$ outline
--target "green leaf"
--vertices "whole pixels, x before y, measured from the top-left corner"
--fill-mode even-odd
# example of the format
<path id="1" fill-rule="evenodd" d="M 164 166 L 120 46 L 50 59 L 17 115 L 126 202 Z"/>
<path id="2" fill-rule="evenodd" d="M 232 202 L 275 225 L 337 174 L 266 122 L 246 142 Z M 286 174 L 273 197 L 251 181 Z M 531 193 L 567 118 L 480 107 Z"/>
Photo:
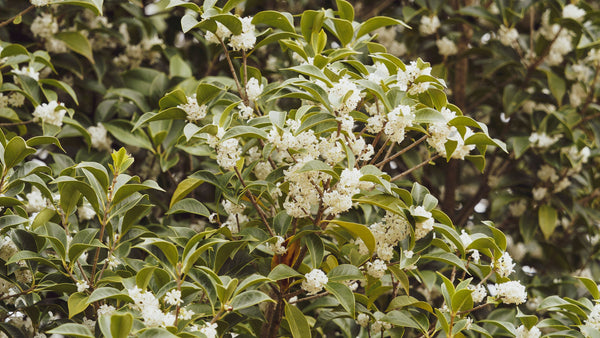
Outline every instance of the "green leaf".
<path id="1" fill-rule="evenodd" d="M 126 295 L 121 291 L 115 288 L 111 287 L 100 287 L 102 288 L 95 289 L 92 293 L 87 300 L 88 304 L 91 304 L 98 301 L 111 298 L 123 300 L 130 300 L 130 297 Z"/>
<path id="2" fill-rule="evenodd" d="M 410 26 L 406 25 L 403 21 L 400 20 L 382 16 L 378 16 L 369 19 L 361 24 L 356 34 L 356 39 L 377 29 L 382 27 L 394 25 L 402 25 L 410 29 Z"/>
<path id="3" fill-rule="evenodd" d="M 317 67 L 313 65 L 309 64 L 303 64 L 305 65 L 293 66 L 295 67 L 286 68 L 286 70 L 291 70 L 301 74 L 315 78 L 322 81 L 330 86 L 332 85 L 332 83 L 330 79 Z"/>
<path id="4" fill-rule="evenodd" d="M 236 126 L 231 128 L 225 133 L 221 139 L 223 141 L 231 138 L 246 137 L 259 138 L 263 140 L 267 138 L 267 133 L 264 131 L 258 128 L 250 126 Z"/>
<path id="5" fill-rule="evenodd" d="M 566 87 L 565 80 L 561 77 L 554 73 L 550 70 L 547 70 L 546 72 L 548 84 L 551 92 L 557 102 L 558 106 L 562 106 L 562 100 L 566 91 Z"/>
<path id="6" fill-rule="evenodd" d="M 538 213 L 539 224 L 545 238 L 548 239 L 553 233 L 557 225 L 557 221 L 558 217 L 557 212 L 554 208 L 549 205 L 543 205 L 539 208 Z"/>
<path id="7" fill-rule="evenodd" d="M 302 172 L 319 171 L 330 175 L 333 177 L 337 178 L 339 177 L 337 173 L 328 165 L 321 161 L 317 160 L 312 160 L 307 162 L 299 169 L 295 172 L 302 173 Z"/>
<path id="8" fill-rule="evenodd" d="M 139 118 L 136 123 L 132 130 L 134 131 L 143 125 L 153 121 L 166 120 L 187 119 L 187 113 L 180 108 L 174 107 L 173 108 L 169 108 L 161 111 L 157 113 L 151 112 L 146 113 Z"/>
<path id="9" fill-rule="evenodd" d="M 105 0 L 55 0 L 50 2 L 52 3 L 50 4 L 68 4 L 75 5 L 87 8 L 91 10 L 96 14 L 94 15 L 103 15 L 103 8 L 102 10 L 103 2 Z"/>
<path id="10" fill-rule="evenodd" d="M 351 22 L 354 20 L 354 15 L 355 15 L 353 6 L 348 1 L 344 0 L 336 0 L 336 4 L 338 9 L 337 14 L 341 19 L 343 19 L 347 20 Z"/>
<path id="11" fill-rule="evenodd" d="M 472 297 L 472 290 L 465 289 L 461 289 L 456 291 L 452 297 L 452 303 L 451 301 L 452 308 L 453 313 L 469 310 L 473 308 L 474 303 Z"/>
<path id="12" fill-rule="evenodd" d="M 421 329 L 420 325 L 414 320 L 412 314 L 408 313 L 409 312 L 401 311 L 395 310 L 388 312 L 385 316 L 381 318 L 381 321 L 384 321 L 400 327 L 409 327 L 417 329 Z"/>
<path id="13" fill-rule="evenodd" d="M 61 335 L 68 337 L 93 338 L 95 337 L 88 328 L 81 324 L 67 323 L 61 325 L 58 327 L 48 331 L 45 333 Z"/>
<path id="14" fill-rule="evenodd" d="M 427 108 L 422 108 L 415 111 L 415 123 L 445 123 L 446 120 L 442 114 L 437 110 L 432 108 L 426 107 Z"/>
<path id="15" fill-rule="evenodd" d="M 76 105 L 79 105 L 76 93 L 75 92 L 70 85 L 69 85 L 64 82 L 58 80 L 45 78 L 47 79 L 40 79 L 39 82 L 41 84 L 45 84 L 53 86 L 61 89 L 67 93 L 72 98 Z"/>
<path id="16" fill-rule="evenodd" d="M 538 320 L 537 316 L 533 315 L 526 315 L 522 313 L 518 307 L 517 308 L 517 314 L 516 316 L 527 329 L 529 330 L 534 326 L 537 324 Z"/>
<path id="17" fill-rule="evenodd" d="M 396 309 L 400 309 L 404 307 L 412 306 L 420 308 L 425 310 L 431 313 L 434 313 L 432 307 L 427 302 L 421 301 L 411 296 L 407 295 L 402 295 L 393 299 L 388 306 L 387 311 Z"/>
<path id="18" fill-rule="evenodd" d="M 205 83 L 200 83 L 196 90 L 196 97 L 197 101 L 200 106 L 206 104 L 220 93 L 225 91 L 225 89 L 216 86 L 211 84 Z"/>
<path id="19" fill-rule="evenodd" d="M 179 54 L 175 54 L 174 56 L 169 59 L 169 73 L 170 77 L 180 77 L 187 78 L 192 76 L 192 70 L 188 63 L 183 60 Z"/>
<path id="20" fill-rule="evenodd" d="M 36 152 L 35 149 L 28 146 L 23 138 L 16 136 L 18 137 L 14 137 L 9 141 L 4 150 L 4 155 L 1 162 L 5 165 L 4 171 L 12 168 L 21 162 L 28 156 Z"/>
<path id="21" fill-rule="evenodd" d="M 77 53 L 85 57 L 93 64 L 95 63 L 93 56 L 93 52 L 90 44 L 87 38 L 78 31 L 65 31 L 57 33 L 54 37 L 62 41 L 66 44 L 68 48 Z"/>
<path id="22" fill-rule="evenodd" d="M 455 255 L 447 252 L 440 252 L 438 253 L 431 253 L 427 255 L 424 255 L 420 258 L 425 259 L 429 259 L 438 261 L 455 266 L 463 270 L 463 271 L 467 271 L 463 261 Z"/>
<path id="23" fill-rule="evenodd" d="M 274 302 L 269 296 L 264 293 L 260 291 L 254 290 L 250 290 L 241 293 L 234 297 L 231 302 L 231 306 L 233 307 L 233 311 L 241 310 L 255 305 L 260 303 L 267 302 Z"/>
<path id="24" fill-rule="evenodd" d="M 298 309 L 295 305 L 291 305 L 286 302 L 285 307 L 285 315 L 289 325 L 291 333 L 293 338 L 310 338 L 311 334 L 310 327 L 306 318 L 300 309 Z"/>
<path id="25" fill-rule="evenodd" d="M 179 183 L 172 196 L 170 203 L 170 209 L 179 201 L 182 199 L 203 183 L 204 183 L 204 180 L 191 177 L 189 177 Z"/>
<path id="26" fill-rule="evenodd" d="M 328 223 L 333 224 L 341 227 L 350 232 L 353 236 L 361 238 L 371 254 L 375 251 L 375 246 L 376 244 L 375 239 L 370 229 L 364 225 L 356 223 L 348 222 L 337 220 L 332 220 Z"/>
<path id="27" fill-rule="evenodd" d="M 103 125 L 108 132 L 118 140 L 123 143 L 130 145 L 144 148 L 149 150 L 154 153 L 154 149 L 152 143 L 146 134 L 140 130 L 136 130 L 135 132 L 132 132 L 133 127 L 131 125 L 128 121 L 120 120 L 115 120 L 110 122 L 103 122 Z"/>
<path id="28" fill-rule="evenodd" d="M 158 238 L 146 238 L 142 243 L 135 246 L 136 247 L 140 247 L 146 249 L 145 246 L 153 245 L 162 251 L 165 256 L 169 262 L 172 266 L 176 266 L 176 264 L 179 258 L 177 247 L 172 243 L 162 239 Z"/>
<path id="29" fill-rule="evenodd" d="M 69 319 L 78 314 L 84 311 L 88 306 L 88 297 L 85 293 L 81 292 L 76 292 L 69 297 L 68 302 Z"/>
<path id="30" fill-rule="evenodd" d="M 295 33 L 295 29 L 293 23 L 293 17 L 288 13 L 269 10 L 257 13 L 253 18 L 252 23 L 256 25 L 257 24 L 265 24 L 270 26 L 275 27 L 287 32 Z"/>
<path id="31" fill-rule="evenodd" d="M 301 25 L 301 33 L 304 37 L 307 42 L 311 41 L 312 34 L 317 32 L 321 30 L 323 22 L 325 16 L 323 11 L 307 10 L 302 13 L 300 25 Z"/>
<path id="32" fill-rule="evenodd" d="M 597 284 L 593 280 L 586 277 L 577 277 L 584 285 L 590 293 L 594 300 L 598 300 L 600 297 L 600 291 Z"/>
<path id="33" fill-rule="evenodd" d="M 166 214 L 168 215 L 172 214 L 183 213 L 189 213 L 209 217 L 211 213 L 202 203 L 197 200 L 191 198 L 187 198 L 182 200 L 175 203 L 169 210 Z"/>
<path id="34" fill-rule="evenodd" d="M 178 105 L 187 103 L 187 98 L 184 91 L 181 89 L 177 89 L 168 93 L 160 99 L 159 104 L 160 109 L 163 110 L 168 108 L 172 108 L 178 106 Z"/>
<path id="35" fill-rule="evenodd" d="M 295 270 L 289 266 L 284 264 L 280 264 L 273 268 L 272 270 L 267 277 L 268 278 L 274 281 L 276 281 L 293 277 L 302 277 L 303 275 L 299 273 Z"/>
<path id="36" fill-rule="evenodd" d="M 351 280 L 364 280 L 365 278 L 363 274 L 358 267 L 350 264 L 342 264 L 336 266 L 328 272 L 327 276 L 330 282 L 337 282 Z"/>
<path id="37" fill-rule="evenodd" d="M 318 236 L 314 234 L 309 235 L 304 237 L 303 240 L 305 242 L 310 254 L 310 258 L 313 269 L 318 269 L 322 262 L 324 255 L 324 245 L 322 239 Z"/>
<path id="38" fill-rule="evenodd" d="M 130 313 L 113 313 L 110 318 L 110 332 L 113 338 L 125 338 L 129 337 L 130 332 L 133 325 L 133 315 Z"/>
<path id="39" fill-rule="evenodd" d="M 326 290 L 335 296 L 345 310 L 349 313 L 353 319 L 355 315 L 355 299 L 354 294 L 346 284 L 334 282 L 329 281 L 325 287 Z"/>

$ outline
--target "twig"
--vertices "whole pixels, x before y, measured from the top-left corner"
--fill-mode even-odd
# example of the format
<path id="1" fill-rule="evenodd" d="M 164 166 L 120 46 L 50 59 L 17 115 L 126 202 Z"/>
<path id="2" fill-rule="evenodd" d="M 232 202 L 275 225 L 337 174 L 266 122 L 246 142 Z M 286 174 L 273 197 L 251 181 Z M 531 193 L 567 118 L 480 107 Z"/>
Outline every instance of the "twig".
<path id="1" fill-rule="evenodd" d="M 275 233 L 270 226 L 267 220 L 266 216 L 263 211 L 258 204 L 254 196 L 247 187 L 237 167 L 234 167 L 235 171 L 242 185 L 246 191 L 246 194 L 257 211 L 271 236 L 273 237 L 276 235 Z"/>
<path id="2" fill-rule="evenodd" d="M 35 8 L 35 7 L 36 6 L 32 5 L 27 8 L 23 10 L 16 15 L 2 22 L 0 22 L 0 27 L 3 27 L 9 24 L 14 21 L 17 17 L 24 15 Z"/>
<path id="3" fill-rule="evenodd" d="M 390 181 L 394 181 L 403 177 L 411 173 L 416 170 L 421 168 L 428 164 L 430 162 L 442 157 L 441 153 L 434 156 L 422 162 L 416 166 L 401 173 L 393 177 Z"/>
<path id="4" fill-rule="evenodd" d="M 426 139 L 427 139 L 428 135 L 425 135 L 419 139 L 403 149 L 399 151 L 390 157 L 385 158 L 380 162 L 376 164 L 376 168 L 377 167 L 381 169 L 384 165 L 398 157 L 415 147 Z"/>
<path id="5" fill-rule="evenodd" d="M 28 120 L 26 121 L 15 122 L 9 123 L 0 123 L 0 127 L 6 127 L 11 126 L 24 125 L 29 124 L 34 122 L 34 120 Z"/>

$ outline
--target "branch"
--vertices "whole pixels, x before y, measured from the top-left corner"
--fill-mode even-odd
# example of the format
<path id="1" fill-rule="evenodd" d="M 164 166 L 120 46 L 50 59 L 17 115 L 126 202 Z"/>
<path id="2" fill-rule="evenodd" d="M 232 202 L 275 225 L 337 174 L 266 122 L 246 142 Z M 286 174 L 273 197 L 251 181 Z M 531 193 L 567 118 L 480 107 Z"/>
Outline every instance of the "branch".
<path id="1" fill-rule="evenodd" d="M 234 167 L 235 171 L 242 185 L 246 191 L 246 194 L 257 211 L 271 236 L 274 237 L 275 233 L 270 226 L 267 220 L 266 216 L 263 211 L 258 204 L 255 197 L 254 196 L 247 187 L 237 167 Z"/>
<path id="2" fill-rule="evenodd" d="M 416 170 L 421 168 L 428 164 L 428 163 L 437 159 L 441 157 L 442 155 L 440 154 L 435 155 L 435 156 L 428 159 L 422 162 L 416 166 L 401 173 L 397 175 L 390 180 L 390 182 L 392 182 L 405 176 Z"/>
<path id="3" fill-rule="evenodd" d="M 394 154 L 393 156 L 384 158 L 381 162 L 377 163 L 376 166 L 380 169 L 386 164 L 405 153 L 411 149 L 415 147 L 426 139 L 427 139 L 428 135 L 425 135 L 419 139 L 403 149 Z"/>
<path id="4" fill-rule="evenodd" d="M 35 8 L 37 6 L 32 5 L 27 8 L 23 10 L 16 15 L 2 22 L 0 22 L 0 27 L 2 27 L 6 26 L 12 22 L 18 17 L 24 15 Z"/>

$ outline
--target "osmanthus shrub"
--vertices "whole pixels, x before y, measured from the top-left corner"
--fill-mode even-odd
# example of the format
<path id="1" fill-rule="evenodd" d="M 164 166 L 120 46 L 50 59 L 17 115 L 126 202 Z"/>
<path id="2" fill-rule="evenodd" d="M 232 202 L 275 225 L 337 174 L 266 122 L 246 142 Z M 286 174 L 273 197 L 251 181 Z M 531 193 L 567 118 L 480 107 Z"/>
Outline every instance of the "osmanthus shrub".
<path id="1" fill-rule="evenodd" d="M 374 40 L 373 30 L 404 23 L 390 17 L 374 17 L 359 23 L 349 2 L 337 0 L 337 10 L 308 10 L 297 16 L 277 11 L 262 11 L 252 17 L 238 15 L 240 1 L 196 3 L 175 0 L 159 2 L 157 16 L 180 12 L 182 33 L 194 35 L 196 43 L 215 47 L 230 73 L 195 79 L 175 49 L 166 48 L 171 77 L 140 68 L 157 62 L 161 53 L 152 55 L 159 38 L 137 39 L 110 60 L 131 76 L 126 84 L 148 88 L 145 96 L 129 90 L 104 90 L 103 53 L 91 50 L 88 37 L 77 30 L 60 33 L 35 29 L 42 43 L 31 46 L 3 42 L 0 56 L 2 117 L 11 121 L 0 125 L 1 261 L 0 328 L 7 336 L 32 336 L 119 337 L 324 336 L 328 335 L 359 336 L 540 336 L 536 315 L 486 317 L 487 310 L 495 306 L 512 311 L 528 299 L 526 287 L 514 278 L 514 266 L 504 234 L 488 221 L 467 233 L 437 207 L 438 200 L 410 175 L 451 159 L 466 160 L 483 170 L 487 148 L 506 152 L 504 143 L 489 136 L 487 126 L 468 116 L 447 100 L 445 81 L 433 75 L 431 65 L 419 59 L 405 64 Z M 92 66 L 99 80 L 74 84 L 76 88 L 104 93 L 95 116 L 86 116 L 58 99 L 68 94 L 73 107 L 87 99 L 66 82 L 39 75 L 45 68 L 54 71 L 53 58 L 44 48 L 64 59 L 84 57 Z M 600 324 L 600 316 L 590 300 L 580 301 L 591 313 L 571 304 L 572 300 L 551 296 L 543 304 L 555 318 L 545 322 L 543 330 L 566 329 L 588 333 Z M 280 71 L 279 81 L 269 81 L 252 55 L 266 45 L 291 55 L 292 63 Z M 8 22 L 18 23 L 32 9 L 57 13 L 82 6 L 101 14 L 103 1 L 76 1 L 32 2 L 32 7 Z M 142 148 L 172 180 L 159 185 L 154 179 L 144 180 L 132 154 Z M 424 159 L 386 172 L 398 157 Z M 83 140 L 99 152 L 71 149 L 72 139 Z M 125 146 L 104 157 L 111 146 L 107 131 Z M 93 33 L 110 35 L 111 22 L 99 20 L 102 28 Z M 41 12 L 39 23 L 54 29 L 54 22 Z M 593 296 L 599 298 L 595 282 L 583 279 Z M 153 78 L 151 87 L 132 75 Z M 130 35 L 126 28 L 118 30 L 122 39 Z M 186 158 L 188 169 L 175 166 Z M 136 13 L 127 3 L 116 3 Z M 147 104 L 159 92 L 160 100 Z"/>

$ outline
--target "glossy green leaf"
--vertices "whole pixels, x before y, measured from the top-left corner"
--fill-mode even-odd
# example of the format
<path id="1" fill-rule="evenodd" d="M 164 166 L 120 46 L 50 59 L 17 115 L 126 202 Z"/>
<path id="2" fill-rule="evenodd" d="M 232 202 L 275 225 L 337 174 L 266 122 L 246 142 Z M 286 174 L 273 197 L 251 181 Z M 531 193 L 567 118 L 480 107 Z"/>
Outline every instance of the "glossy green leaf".
<path id="1" fill-rule="evenodd" d="M 541 205 L 538 211 L 538 218 L 540 227 L 545 238 L 548 239 L 553 233 L 557 225 L 558 215 L 556 209 L 549 205 Z"/>
<path id="2" fill-rule="evenodd" d="M 310 327 L 307 320 L 301 310 L 294 305 L 287 303 L 285 305 L 285 316 L 290 328 L 291 332 L 293 338 L 310 338 L 311 334 Z"/>
<path id="3" fill-rule="evenodd" d="M 95 63 L 92 49 L 90 43 L 86 37 L 79 32 L 75 31 L 63 31 L 54 35 L 54 37 L 62 41 L 66 44 L 68 48 L 77 53 L 85 57 L 93 64 Z"/>

